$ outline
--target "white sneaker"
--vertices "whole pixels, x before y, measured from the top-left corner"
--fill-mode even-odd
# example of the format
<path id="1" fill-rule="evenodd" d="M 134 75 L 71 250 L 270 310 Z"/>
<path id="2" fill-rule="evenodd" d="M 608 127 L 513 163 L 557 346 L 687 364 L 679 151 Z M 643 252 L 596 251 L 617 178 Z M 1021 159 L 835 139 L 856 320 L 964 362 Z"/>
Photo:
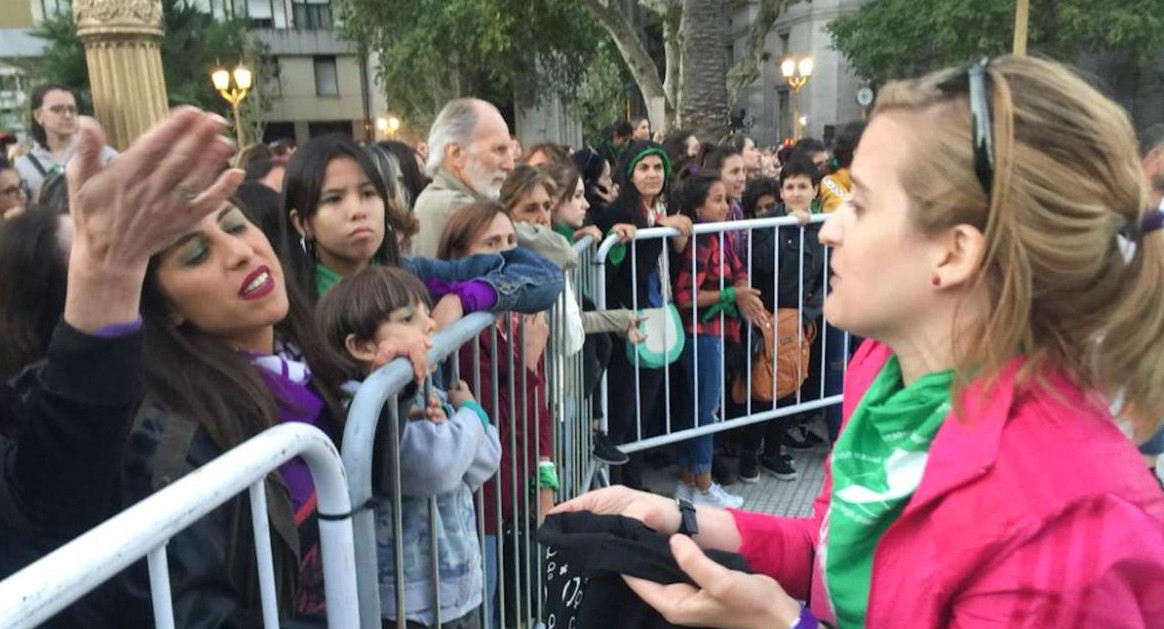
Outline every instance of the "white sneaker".
<path id="1" fill-rule="evenodd" d="M 676 482 L 676 486 L 673 495 L 676 500 L 681 499 L 685 499 L 695 504 L 695 494 L 698 493 L 695 487 L 687 484 L 680 480 Z"/>
<path id="2" fill-rule="evenodd" d="M 712 483 L 709 489 L 706 493 L 695 491 L 694 496 L 691 500 L 694 505 L 721 508 L 738 508 L 742 507 L 744 500 L 742 497 L 729 493 L 716 483 Z"/>

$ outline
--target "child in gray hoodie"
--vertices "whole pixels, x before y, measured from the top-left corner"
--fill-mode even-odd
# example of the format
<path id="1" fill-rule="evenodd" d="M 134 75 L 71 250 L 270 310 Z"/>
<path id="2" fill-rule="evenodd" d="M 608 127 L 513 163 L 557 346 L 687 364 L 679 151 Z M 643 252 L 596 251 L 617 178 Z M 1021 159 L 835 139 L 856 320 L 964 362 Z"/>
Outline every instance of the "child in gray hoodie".
<path id="1" fill-rule="evenodd" d="M 462 380 L 446 394 L 434 387 L 427 401 L 419 391 L 400 396 L 399 449 L 401 496 L 392 497 L 385 481 L 375 500 L 376 532 L 382 617 L 395 623 L 397 615 L 397 588 L 403 588 L 404 613 L 409 625 L 434 625 L 439 617 L 444 628 L 477 627 L 476 609 L 482 602 L 482 559 L 472 493 L 497 471 L 501 454 L 498 432 Z M 405 270 L 374 265 L 340 281 L 317 303 L 316 316 L 328 343 L 352 369 L 366 376 L 371 370 L 380 344 L 419 335 L 430 337 L 437 327 L 429 315 L 429 294 L 423 283 Z M 430 538 L 436 535 L 440 609 L 435 609 Z M 395 557 L 394 502 L 401 505 L 403 557 Z M 429 499 L 436 501 L 436 529 L 430 532 Z M 396 583 L 396 560 L 403 564 L 404 582 Z M 379 469 L 390 469 L 392 453 L 386 451 Z M 380 435 L 390 421 L 382 417 Z"/>

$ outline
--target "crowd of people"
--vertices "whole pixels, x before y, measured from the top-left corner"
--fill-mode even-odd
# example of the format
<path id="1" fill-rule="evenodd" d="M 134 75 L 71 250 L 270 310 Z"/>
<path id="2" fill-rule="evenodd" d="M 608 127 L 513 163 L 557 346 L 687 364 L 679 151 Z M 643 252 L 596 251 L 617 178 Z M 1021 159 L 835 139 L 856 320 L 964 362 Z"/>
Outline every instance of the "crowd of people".
<path id="1" fill-rule="evenodd" d="M 502 596 L 518 596 L 523 576 L 510 574 L 521 545 L 498 542 L 551 514 L 581 511 L 632 517 L 665 534 L 690 583 L 662 584 L 627 578 L 634 591 L 672 623 L 713 627 L 994 626 L 1160 626 L 1164 621 L 1164 494 L 1145 469 L 1164 449 L 1164 313 L 1155 297 L 1164 279 L 1164 124 L 1133 134 L 1125 112 L 1060 65 L 1026 58 L 1008 57 L 883 87 L 872 121 L 844 124 L 830 146 L 811 138 L 774 150 L 745 135 L 701 139 L 687 129 L 653 135 L 649 119 L 616 120 L 596 147 L 521 146 L 494 105 L 473 98 L 452 101 L 438 114 L 422 147 L 330 136 L 234 149 L 218 116 L 180 108 L 119 155 L 63 86 L 45 85 L 32 96 L 33 145 L 0 174 L 0 575 L 7 575 L 278 422 L 313 424 L 340 445 L 348 402 L 369 372 L 399 356 L 411 360 L 417 381 L 399 397 L 397 440 L 379 424 L 374 502 L 381 605 L 385 626 L 501 627 L 519 625 Z M 247 502 L 237 498 L 171 540 L 167 551 L 179 627 L 256 627 L 262 617 Z M 318 626 L 325 612 L 313 482 L 304 462 L 292 459 L 266 481 L 282 626 Z M 560 353 L 582 356 L 584 396 L 594 399 L 594 452 L 621 484 L 560 504 L 547 367 L 551 332 L 546 313 L 564 293 Z M 670 451 L 679 471 L 672 497 L 641 492 L 643 458 L 617 446 L 818 397 L 839 349 L 829 323 L 864 339 L 845 375 L 843 413 L 805 414 L 680 441 Z M 790 519 L 748 513 L 725 485 L 758 481 L 763 468 L 785 480 L 797 477 L 785 448 L 811 446 L 814 438 L 832 447 L 826 481 L 811 517 Z M 812 363 L 798 391 L 781 398 L 724 390 L 751 368 L 749 341 L 793 308 Z M 61 613 L 53 626 L 144 626 L 152 621 L 146 568 L 139 564 Z M 458 379 L 426 360 L 435 333 L 478 310 L 499 313 L 496 324 L 456 355 Z M 644 312 L 674 303 L 686 342 L 678 360 L 641 365 Z M 604 309 L 569 279 L 584 237 L 594 246 L 610 237 Z M 782 226 L 696 234 L 694 225 L 789 216 Z M 700 549 L 738 552 L 757 574 L 729 571 Z M 673 238 L 637 240 L 638 229 L 670 226 Z M 596 391 L 605 373 L 611 404 L 603 409 Z M 392 469 L 399 469 L 401 496 L 392 496 Z M 439 538 L 440 557 L 429 557 L 429 536 Z M 430 531 L 430 499 L 441 515 Z"/>

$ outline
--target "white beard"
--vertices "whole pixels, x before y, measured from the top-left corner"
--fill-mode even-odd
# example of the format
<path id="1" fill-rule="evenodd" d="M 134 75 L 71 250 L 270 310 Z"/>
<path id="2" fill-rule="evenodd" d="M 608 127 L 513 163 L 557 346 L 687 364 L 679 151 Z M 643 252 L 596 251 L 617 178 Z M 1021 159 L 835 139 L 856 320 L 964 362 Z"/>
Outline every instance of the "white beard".
<path id="1" fill-rule="evenodd" d="M 495 202 L 499 197 L 504 174 L 502 171 L 489 171 L 478 160 L 470 158 L 465 169 L 465 176 L 469 187 L 482 196 Z"/>

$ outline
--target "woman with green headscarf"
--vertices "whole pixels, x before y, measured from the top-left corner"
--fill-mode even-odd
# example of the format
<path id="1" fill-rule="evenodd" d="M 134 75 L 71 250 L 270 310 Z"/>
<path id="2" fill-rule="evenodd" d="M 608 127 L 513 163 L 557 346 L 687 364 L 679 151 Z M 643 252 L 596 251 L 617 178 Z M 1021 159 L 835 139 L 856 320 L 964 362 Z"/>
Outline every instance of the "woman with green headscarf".
<path id="1" fill-rule="evenodd" d="M 686 216 L 669 213 L 665 203 L 667 186 L 671 178 L 671 166 L 665 151 L 656 142 L 631 142 L 615 172 L 620 181 L 618 199 L 600 215 L 596 225 L 607 235 L 617 230 L 620 224 L 633 224 L 636 228 L 671 227 L 678 230 L 682 236 L 669 239 L 675 253 L 682 252 L 691 233 L 692 223 Z M 614 247 L 607 261 L 606 307 L 612 309 L 624 308 L 637 310 L 663 306 L 669 279 L 662 272 L 664 240 L 652 239 Z M 662 394 L 664 370 L 637 367 L 628 361 L 624 352 L 614 351 L 610 362 L 608 380 L 608 400 L 617 401 L 608 408 L 608 434 L 615 444 L 637 440 L 646 433 Z M 633 460 L 622 469 L 622 484 L 641 486 Z M 623 403 L 637 398 L 639 405 Z M 635 247 L 633 257 L 628 247 Z"/>

